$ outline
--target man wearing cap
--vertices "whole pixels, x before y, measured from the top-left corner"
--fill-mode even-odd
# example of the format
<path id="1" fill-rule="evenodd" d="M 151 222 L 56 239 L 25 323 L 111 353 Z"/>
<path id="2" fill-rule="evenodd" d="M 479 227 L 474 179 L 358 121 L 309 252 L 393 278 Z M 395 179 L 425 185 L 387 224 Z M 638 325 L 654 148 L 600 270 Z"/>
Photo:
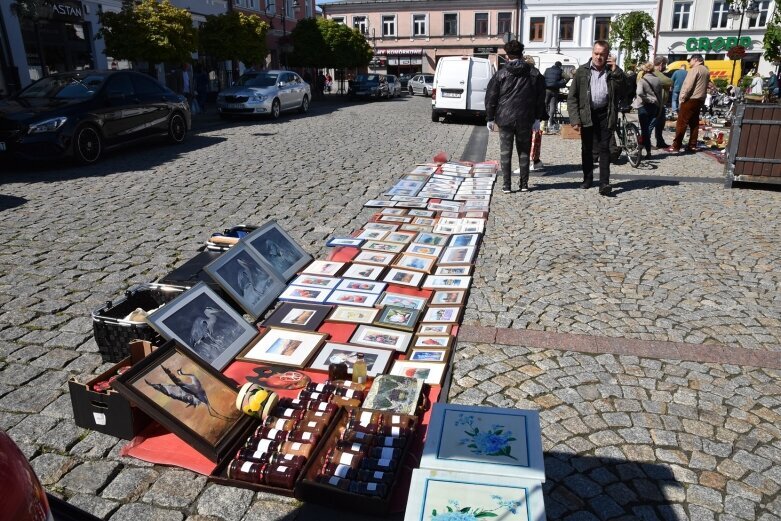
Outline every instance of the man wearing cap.
<path id="1" fill-rule="evenodd" d="M 700 113 L 705 101 L 710 80 L 709 70 L 704 64 L 704 60 L 701 54 L 693 54 L 689 61 L 691 67 L 681 88 L 679 98 L 680 108 L 677 119 L 675 137 L 671 146 L 665 150 L 671 153 L 676 153 L 680 151 L 685 133 L 688 126 L 690 132 L 688 145 L 685 149 L 689 152 L 696 152 Z"/>

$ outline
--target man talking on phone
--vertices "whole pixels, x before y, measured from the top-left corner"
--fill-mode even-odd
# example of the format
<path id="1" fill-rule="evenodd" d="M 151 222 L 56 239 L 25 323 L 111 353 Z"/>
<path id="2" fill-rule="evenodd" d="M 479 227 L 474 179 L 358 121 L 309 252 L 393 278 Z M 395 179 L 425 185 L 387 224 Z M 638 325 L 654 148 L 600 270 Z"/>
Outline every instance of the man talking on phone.
<path id="1" fill-rule="evenodd" d="M 597 39 L 593 46 L 591 60 L 576 70 L 569 92 L 567 106 L 571 126 L 581 134 L 582 152 L 582 166 L 584 178 L 581 188 L 586 189 L 592 187 L 594 163 L 592 152 L 597 149 L 599 160 L 599 194 L 608 197 L 612 196 L 609 180 L 610 174 L 610 139 L 618 119 L 618 105 L 623 96 L 626 85 L 626 74 L 617 66 L 615 56 L 610 53 L 609 42 Z"/>

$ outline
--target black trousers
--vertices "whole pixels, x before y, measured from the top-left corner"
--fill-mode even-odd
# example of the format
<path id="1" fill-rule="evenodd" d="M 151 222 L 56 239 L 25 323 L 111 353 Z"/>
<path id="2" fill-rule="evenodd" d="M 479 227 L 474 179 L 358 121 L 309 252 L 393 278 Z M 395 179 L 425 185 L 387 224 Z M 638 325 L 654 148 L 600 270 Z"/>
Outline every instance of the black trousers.
<path id="1" fill-rule="evenodd" d="M 582 153 L 582 167 L 584 175 L 584 182 L 592 183 L 593 179 L 593 173 L 594 167 L 593 158 L 597 153 L 599 158 L 599 184 L 601 188 L 609 185 L 610 169 L 610 142 L 612 131 L 608 126 L 608 109 L 606 107 L 602 109 L 592 109 L 591 113 L 592 117 L 592 126 L 588 127 L 582 127 L 581 131 Z"/>
<path id="2" fill-rule="evenodd" d="M 530 161 L 531 137 L 532 129 L 518 125 L 512 127 L 499 127 L 500 137 L 500 165 L 503 176 L 503 188 L 507 189 L 511 188 L 512 159 L 513 151 L 513 142 L 515 144 L 519 158 L 520 178 L 520 187 L 525 189 L 528 185 Z"/>

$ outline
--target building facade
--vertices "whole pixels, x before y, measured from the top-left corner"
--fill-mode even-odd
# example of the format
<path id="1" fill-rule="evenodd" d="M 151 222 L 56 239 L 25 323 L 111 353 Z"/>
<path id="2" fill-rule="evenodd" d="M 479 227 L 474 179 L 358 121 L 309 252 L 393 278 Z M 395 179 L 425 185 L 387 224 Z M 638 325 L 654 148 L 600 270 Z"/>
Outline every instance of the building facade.
<path id="1" fill-rule="evenodd" d="M 757 67 L 761 75 L 765 76 L 776 70 L 777 65 L 767 62 L 763 57 L 763 40 L 767 25 L 776 6 L 772 0 L 762 0 L 753 2 L 758 11 L 756 20 L 744 15 L 742 19 L 731 19 L 728 15 L 730 6 L 725 0 L 673 0 L 662 3 L 658 32 L 657 54 L 666 56 L 672 61 L 681 60 L 694 53 L 700 53 L 708 60 L 718 60 L 727 59 L 727 50 L 738 43 L 746 47 L 747 53 L 742 60 L 742 70 L 744 74 Z"/>
<path id="2" fill-rule="evenodd" d="M 498 65 L 505 35 L 517 33 L 520 3 L 516 0 L 483 0 L 479 2 L 464 0 L 405 0 L 390 2 L 386 0 L 343 0 L 320 5 L 324 17 L 357 29 L 362 33 L 373 48 L 375 57 L 368 69 L 380 73 L 397 74 L 434 73 L 437 61 L 442 57 L 468 55 L 488 58 Z"/>

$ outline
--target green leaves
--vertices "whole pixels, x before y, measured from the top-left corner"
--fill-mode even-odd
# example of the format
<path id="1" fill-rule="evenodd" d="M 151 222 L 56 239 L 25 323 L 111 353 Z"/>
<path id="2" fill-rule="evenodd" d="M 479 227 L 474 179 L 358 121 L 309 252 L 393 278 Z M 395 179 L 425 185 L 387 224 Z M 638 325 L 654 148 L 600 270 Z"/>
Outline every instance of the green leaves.
<path id="1" fill-rule="evenodd" d="M 773 14 L 767 25 L 763 41 L 764 55 L 766 60 L 777 63 L 781 61 L 781 13 L 776 2 Z"/>
<path id="2" fill-rule="evenodd" d="M 199 41 L 200 47 L 206 54 L 219 60 L 240 60 L 247 66 L 265 62 L 268 51 L 266 43 L 266 37 L 269 25 L 259 17 L 254 15 L 249 15 L 236 11 L 225 14 L 208 16 L 206 21 L 199 30 Z"/>
<path id="3" fill-rule="evenodd" d="M 290 62 L 301 66 L 324 67 L 339 69 L 362 67 L 367 66 L 372 57 L 372 51 L 367 41 L 360 32 L 343 24 L 324 19 L 309 19 L 299 22 L 291 34 L 294 50 Z"/>
<path id="4" fill-rule="evenodd" d="M 610 35 L 609 40 L 612 46 L 616 46 L 625 52 L 623 65 L 626 70 L 630 65 L 636 65 L 648 61 L 650 53 L 650 42 L 654 32 L 655 23 L 649 13 L 642 11 L 631 11 L 617 16 L 610 24 Z"/>

